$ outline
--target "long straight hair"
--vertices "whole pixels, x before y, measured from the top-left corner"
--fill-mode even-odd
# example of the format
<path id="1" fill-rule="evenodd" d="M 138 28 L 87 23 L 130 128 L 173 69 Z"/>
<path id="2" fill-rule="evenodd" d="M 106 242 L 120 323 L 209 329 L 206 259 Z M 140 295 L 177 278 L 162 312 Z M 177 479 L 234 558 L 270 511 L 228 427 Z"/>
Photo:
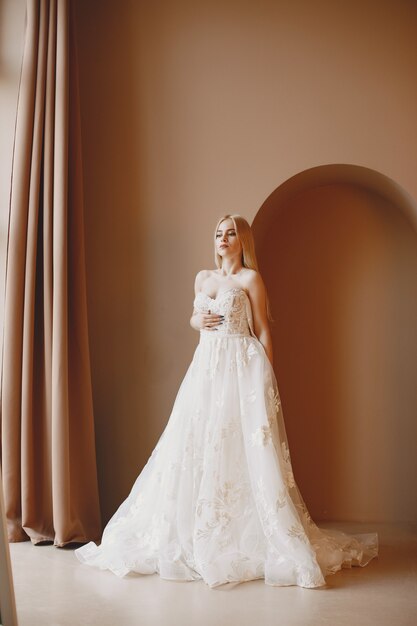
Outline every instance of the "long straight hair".
<path id="1" fill-rule="evenodd" d="M 214 233 L 214 245 L 215 263 L 217 268 L 221 269 L 222 265 L 222 258 L 218 253 L 216 247 L 216 235 L 221 223 L 227 219 L 229 219 L 233 222 L 237 237 L 241 244 L 242 248 L 242 265 L 247 268 L 252 269 L 260 273 L 256 255 L 255 246 L 252 230 L 247 220 L 240 215 L 236 214 L 227 214 L 218 220 Z M 266 293 L 266 307 L 268 319 L 273 321 L 269 299 Z"/>

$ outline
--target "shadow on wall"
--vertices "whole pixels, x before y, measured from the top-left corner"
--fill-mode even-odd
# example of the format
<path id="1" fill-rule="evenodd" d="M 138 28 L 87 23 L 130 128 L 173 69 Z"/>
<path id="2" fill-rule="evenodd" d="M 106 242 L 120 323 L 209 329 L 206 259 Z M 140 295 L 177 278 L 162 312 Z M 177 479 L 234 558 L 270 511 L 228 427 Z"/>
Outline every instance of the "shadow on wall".
<path id="1" fill-rule="evenodd" d="M 330 165 L 311 169 L 293 177 L 273 192 L 256 215 L 253 226 L 260 267 L 268 289 L 275 321 L 272 326 L 276 371 L 297 482 L 313 517 L 318 520 L 397 521 L 417 521 L 417 503 L 409 492 L 417 472 L 417 458 L 413 450 L 417 437 L 417 388 L 414 374 L 417 370 L 417 208 L 415 202 L 390 179 L 370 169 L 348 165 Z"/>

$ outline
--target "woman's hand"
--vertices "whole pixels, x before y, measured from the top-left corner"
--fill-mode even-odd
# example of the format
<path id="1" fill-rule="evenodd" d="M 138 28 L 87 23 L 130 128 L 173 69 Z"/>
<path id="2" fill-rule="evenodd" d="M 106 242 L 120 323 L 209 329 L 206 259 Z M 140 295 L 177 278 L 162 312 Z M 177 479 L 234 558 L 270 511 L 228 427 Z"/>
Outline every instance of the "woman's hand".
<path id="1" fill-rule="evenodd" d="M 206 330 L 215 331 L 219 325 L 223 322 L 224 316 L 210 313 L 210 310 L 203 312 L 199 311 L 194 308 L 192 316 L 190 320 L 190 325 L 196 330 Z M 194 288 L 196 296 L 202 289 L 202 284 L 210 273 L 208 270 L 201 270 L 196 276 Z"/>
<path id="2" fill-rule="evenodd" d="M 196 330 L 208 330 L 213 331 L 217 330 L 217 326 L 223 323 L 224 319 L 224 316 L 210 313 L 210 309 L 208 312 L 194 312 L 190 320 L 190 325 Z"/>

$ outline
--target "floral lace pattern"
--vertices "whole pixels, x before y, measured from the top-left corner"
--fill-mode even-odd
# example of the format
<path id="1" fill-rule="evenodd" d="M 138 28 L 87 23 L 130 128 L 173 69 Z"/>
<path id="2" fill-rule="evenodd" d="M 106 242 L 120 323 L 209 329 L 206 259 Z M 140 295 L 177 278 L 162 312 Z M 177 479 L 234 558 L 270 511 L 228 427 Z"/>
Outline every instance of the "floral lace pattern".
<path id="1" fill-rule="evenodd" d="M 84 563 L 124 576 L 130 572 L 145 574 L 157 573 L 163 578 L 183 580 L 202 580 L 212 587 L 226 583 L 264 578 L 267 585 L 324 586 L 326 576 L 344 567 L 366 564 L 378 554 L 377 534 L 352 536 L 339 532 L 321 529 L 313 522 L 295 482 L 276 379 L 263 347 L 254 335 L 249 298 L 243 289 L 231 288 L 214 298 L 198 293 L 193 306 L 225 315 L 225 321 L 217 331 L 200 331 L 200 340 L 176 398 L 166 426 L 147 463 L 138 476 L 128 496 L 106 526 L 100 547 L 91 542 L 75 551 L 77 557 Z"/>
<path id="2" fill-rule="evenodd" d="M 220 293 L 216 298 L 212 298 L 203 292 L 197 293 L 194 302 L 194 308 L 199 311 L 204 312 L 209 310 L 213 313 L 224 315 L 224 320 L 222 324 L 218 326 L 216 331 L 209 331 L 203 330 L 199 332 L 204 335 L 236 335 L 249 336 L 251 333 L 251 318 L 248 314 L 248 294 L 241 288 L 230 288 Z"/>

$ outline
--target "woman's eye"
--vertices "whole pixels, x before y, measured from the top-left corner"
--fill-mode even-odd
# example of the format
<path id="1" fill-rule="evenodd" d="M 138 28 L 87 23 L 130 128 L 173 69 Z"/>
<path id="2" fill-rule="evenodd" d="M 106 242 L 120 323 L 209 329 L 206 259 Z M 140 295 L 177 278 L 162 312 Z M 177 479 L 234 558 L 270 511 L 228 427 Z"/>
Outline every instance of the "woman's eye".
<path id="1" fill-rule="evenodd" d="M 231 237 L 229 236 L 236 236 L 236 232 L 229 232 L 228 231 L 227 236 Z M 217 233 L 216 236 L 216 238 L 220 238 L 222 237 L 222 233 Z"/>

